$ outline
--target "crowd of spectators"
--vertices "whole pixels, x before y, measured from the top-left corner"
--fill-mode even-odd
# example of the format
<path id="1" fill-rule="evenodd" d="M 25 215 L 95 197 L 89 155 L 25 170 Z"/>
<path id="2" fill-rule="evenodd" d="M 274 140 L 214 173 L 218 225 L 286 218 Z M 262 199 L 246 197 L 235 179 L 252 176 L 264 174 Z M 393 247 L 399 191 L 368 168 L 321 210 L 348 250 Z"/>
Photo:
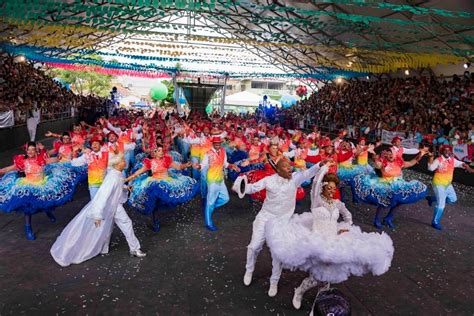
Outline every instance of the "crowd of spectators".
<path id="1" fill-rule="evenodd" d="M 325 86 L 305 100 L 290 109 L 284 110 L 277 114 L 280 121 L 297 128 L 307 128 L 313 125 L 317 125 L 332 130 L 348 129 L 350 134 L 355 137 L 363 134 L 372 139 L 381 136 L 382 130 L 403 132 L 408 137 L 413 137 L 419 141 L 426 140 L 434 144 L 447 143 L 455 145 L 474 141 L 474 77 L 466 73 L 462 76 L 455 76 L 449 81 L 436 78 L 399 78 L 364 81 L 353 79 L 341 84 L 330 84 Z M 288 122 L 288 118 L 292 118 L 292 122 Z"/>
<path id="2" fill-rule="evenodd" d="M 77 116 L 86 116 L 96 112 L 103 113 L 109 101 L 108 99 L 90 95 L 84 96 L 74 94 L 69 88 L 54 80 L 41 69 L 34 66 L 33 63 L 26 61 L 7 55 L 2 55 L 0 63 L 0 112 L 14 110 L 14 125 L 24 124 L 33 109 L 36 108 L 40 110 L 41 116 L 41 121 L 49 120 L 62 119 Z"/>
<path id="3" fill-rule="evenodd" d="M 467 72 L 461 76 L 454 76 L 450 81 L 433 77 L 389 78 L 366 81 L 352 79 L 340 84 L 334 83 L 326 85 L 303 101 L 288 109 L 260 108 L 252 115 L 247 115 L 248 119 L 252 118 L 278 123 L 288 129 L 297 128 L 308 129 L 315 125 L 328 131 L 336 131 L 348 128 L 350 136 L 357 137 L 363 134 L 371 140 L 381 136 L 382 130 L 402 132 L 418 141 L 427 140 L 433 143 L 443 143 L 458 144 L 474 142 L 474 76 Z M 92 121 L 98 116 L 106 114 L 111 100 L 94 96 L 83 96 L 75 94 L 66 87 L 54 80 L 30 62 L 21 61 L 5 54 L 0 61 L 0 112 L 14 110 L 15 125 L 24 124 L 31 110 L 35 108 L 40 109 L 42 121 L 79 116 L 86 121 Z"/>

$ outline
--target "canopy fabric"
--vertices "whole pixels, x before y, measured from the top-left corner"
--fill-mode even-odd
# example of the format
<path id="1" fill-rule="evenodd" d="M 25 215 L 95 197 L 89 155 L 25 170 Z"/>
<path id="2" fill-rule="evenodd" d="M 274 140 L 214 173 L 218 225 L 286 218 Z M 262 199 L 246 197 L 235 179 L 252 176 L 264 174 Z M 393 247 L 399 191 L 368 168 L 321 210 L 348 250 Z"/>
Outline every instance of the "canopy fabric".
<path id="1" fill-rule="evenodd" d="M 335 79 L 329 73 L 344 77 L 364 76 L 368 73 L 384 73 L 406 68 L 427 68 L 442 64 L 469 62 L 474 54 L 474 14 L 471 0 L 444 1 L 434 0 L 416 2 L 405 0 L 394 3 L 382 1 L 315 0 L 311 1 L 291 0 L 259 1 L 255 0 L 177 1 L 128 1 L 118 0 L 90 1 L 70 0 L 66 1 L 46 0 L 34 3 L 27 1 L 7 0 L 1 5 L 3 13 L 0 24 L 4 31 L 0 39 L 7 44 L 24 48 L 31 47 L 32 59 L 47 62 L 93 64 L 100 67 L 143 72 L 159 70 L 172 73 L 184 71 L 175 63 L 194 63 L 213 62 L 220 65 L 220 75 L 229 73 L 233 76 L 260 76 L 277 77 L 282 74 L 299 74 L 308 78 L 323 80 Z M 234 65 L 260 69 L 241 74 L 226 70 Z M 201 47 L 208 45 L 214 52 L 203 53 L 186 51 L 190 46 Z M 95 52 L 111 57 L 106 62 L 99 62 L 86 57 Z M 112 61 L 122 58 L 127 59 L 126 63 Z M 62 56 L 68 60 L 57 60 Z"/>

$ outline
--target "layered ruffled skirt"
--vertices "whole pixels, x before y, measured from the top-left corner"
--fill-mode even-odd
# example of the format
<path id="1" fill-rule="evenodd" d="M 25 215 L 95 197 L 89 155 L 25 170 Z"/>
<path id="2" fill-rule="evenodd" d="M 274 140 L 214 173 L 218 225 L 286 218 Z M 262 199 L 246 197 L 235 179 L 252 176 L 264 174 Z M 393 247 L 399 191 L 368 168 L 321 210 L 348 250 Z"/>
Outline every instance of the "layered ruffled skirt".
<path id="1" fill-rule="evenodd" d="M 338 166 L 337 175 L 343 186 L 352 186 L 354 182 L 355 177 L 360 176 L 358 175 L 368 174 L 373 172 L 373 168 L 369 165 L 353 165 L 350 167 Z"/>
<path id="2" fill-rule="evenodd" d="M 74 166 L 69 162 L 60 162 L 51 164 L 45 166 L 45 171 L 50 169 L 59 168 L 65 168 L 69 169 L 73 172 L 74 172 L 76 176 L 75 178 L 76 184 L 83 183 L 87 181 L 88 175 L 88 166 L 86 165 L 80 166 L 78 167 Z"/>
<path id="3" fill-rule="evenodd" d="M 348 279 L 351 275 L 360 276 L 370 273 L 374 275 L 381 275 L 389 269 L 393 256 L 394 250 L 391 238 L 386 233 L 363 233 L 358 226 L 350 226 L 344 223 L 338 223 L 338 229 L 346 227 L 350 231 L 337 235 L 321 234 L 312 230 L 313 216 L 310 212 L 299 215 L 295 214 L 290 218 L 282 217 L 271 220 L 265 225 L 266 241 L 272 253 L 272 258 L 279 260 L 286 269 L 308 271 L 316 280 L 334 283 L 339 283 Z"/>
<path id="4" fill-rule="evenodd" d="M 427 186 L 418 180 L 406 181 L 402 178 L 397 178 L 390 181 L 384 181 L 384 179 L 374 174 L 370 175 L 360 175 L 354 178 L 354 191 L 358 200 L 374 205 L 385 207 L 394 207 L 400 204 L 414 203 L 425 198 L 427 193 Z"/>
<path id="5" fill-rule="evenodd" d="M 160 180 L 150 177 L 145 174 L 137 178 L 133 183 L 133 188 L 128 201 L 129 204 L 143 214 L 150 214 L 155 210 L 158 205 L 173 206 L 184 203 L 192 199 L 197 193 L 199 188 L 196 180 L 175 171 L 170 170 L 169 177 Z"/>
<path id="6" fill-rule="evenodd" d="M 15 211 L 22 212 L 26 214 L 33 214 L 42 211 L 49 210 L 64 204 L 72 199 L 79 177 L 77 173 L 70 168 L 65 167 L 58 164 L 47 165 L 44 170 L 45 175 L 44 180 L 39 183 L 28 183 L 25 178 L 20 176 L 20 172 L 10 172 L 4 175 L 0 180 L 0 211 L 8 213 Z"/>

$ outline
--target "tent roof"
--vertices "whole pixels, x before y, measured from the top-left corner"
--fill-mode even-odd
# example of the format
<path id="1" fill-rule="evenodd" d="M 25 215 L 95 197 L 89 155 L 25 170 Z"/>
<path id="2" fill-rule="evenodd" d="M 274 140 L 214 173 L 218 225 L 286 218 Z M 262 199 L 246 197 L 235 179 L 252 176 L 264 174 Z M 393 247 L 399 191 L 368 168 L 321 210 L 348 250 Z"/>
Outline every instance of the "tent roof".
<path id="1" fill-rule="evenodd" d="M 470 0 L 373 1 L 321 0 L 306 1 L 300 0 L 253 0 L 179 1 L 171 2 L 141 1 L 67 1 L 45 0 L 33 6 L 27 1 L 8 0 L 2 5 L 5 13 L 1 24 L 4 35 L 2 39 L 14 44 L 31 44 L 43 46 L 50 57 L 62 54 L 51 49 L 60 47 L 70 53 L 86 48 L 96 50 L 129 40 L 147 41 L 158 45 L 164 43 L 161 36 L 165 34 L 172 35 L 164 42 L 170 45 L 198 41 L 202 44 L 218 46 L 237 45 L 241 50 L 252 54 L 284 71 L 311 75 L 328 73 L 337 70 L 381 73 L 400 68 L 414 68 L 435 66 L 439 63 L 453 63 L 472 58 L 474 53 L 474 2 Z M 189 3 L 214 4 L 200 7 L 192 7 Z M 68 27 L 65 32 L 58 31 L 58 27 Z M 187 23 L 179 22 L 184 16 Z"/>

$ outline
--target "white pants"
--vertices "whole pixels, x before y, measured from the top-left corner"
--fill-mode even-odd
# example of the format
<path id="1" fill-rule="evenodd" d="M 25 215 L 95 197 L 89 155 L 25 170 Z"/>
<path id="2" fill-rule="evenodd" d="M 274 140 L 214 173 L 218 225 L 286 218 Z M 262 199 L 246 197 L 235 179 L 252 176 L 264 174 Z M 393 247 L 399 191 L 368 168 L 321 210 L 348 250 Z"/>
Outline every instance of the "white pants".
<path id="1" fill-rule="evenodd" d="M 27 120 L 27 127 L 30 139 L 31 142 L 35 141 L 37 126 L 36 122 L 28 122 Z"/>
<path id="2" fill-rule="evenodd" d="M 260 211 L 256 217 L 253 223 L 253 228 L 252 235 L 250 243 L 247 247 L 247 256 L 246 271 L 250 272 L 254 271 L 256 261 L 258 255 L 262 249 L 265 242 L 265 226 L 268 220 L 278 217 L 275 215 L 265 211 Z M 282 272 L 282 267 L 280 262 L 272 257 L 272 274 L 270 278 L 270 283 L 278 283 Z"/>
<path id="3" fill-rule="evenodd" d="M 116 225 L 117 225 L 124 235 L 128 244 L 130 251 L 135 251 L 141 249 L 140 244 L 137 238 L 134 233 L 133 226 L 132 222 L 122 204 L 119 205 L 114 215 L 114 221 Z M 109 243 L 111 242 L 107 242 L 104 247 L 101 253 L 108 253 Z M 109 239 L 111 235 L 110 233 Z"/>
<path id="4" fill-rule="evenodd" d="M 101 186 L 89 186 L 90 197 L 91 201 L 95 196 L 100 187 Z"/>
<path id="5" fill-rule="evenodd" d="M 447 186 L 439 185 L 433 185 L 433 190 L 435 194 L 436 198 L 436 207 L 440 209 L 444 209 L 446 205 L 446 203 L 451 204 L 455 203 L 457 200 L 457 196 L 453 186 L 451 184 Z"/>

